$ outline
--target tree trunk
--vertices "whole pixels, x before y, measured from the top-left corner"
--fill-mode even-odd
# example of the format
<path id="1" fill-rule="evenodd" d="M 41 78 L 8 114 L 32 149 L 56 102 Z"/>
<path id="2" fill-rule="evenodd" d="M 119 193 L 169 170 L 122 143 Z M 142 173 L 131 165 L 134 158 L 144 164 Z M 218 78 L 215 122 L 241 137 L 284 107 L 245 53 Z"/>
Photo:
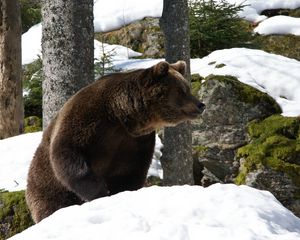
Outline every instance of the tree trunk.
<path id="1" fill-rule="evenodd" d="M 21 69 L 22 71 L 21 60 L 21 29 L 20 8 L 18 0 L 1 0 L 0 5 L 0 139 L 6 138 L 20 134 L 23 130 L 23 115 L 22 92 Z"/>
<path id="2" fill-rule="evenodd" d="M 192 140 L 190 123 L 184 123 L 175 127 L 169 128 L 165 128 L 164 133 L 164 148 L 161 162 L 164 172 L 164 185 L 173 185 L 192 184 L 194 183 L 192 170 L 193 166 L 192 153 Z M 188 70 L 185 77 L 190 81 L 190 43 L 189 34 L 188 11 L 188 4 L 187 0 L 164 0 L 163 14 L 160 20 L 160 25 L 163 31 L 165 38 L 165 55 L 166 61 L 173 63 L 179 60 L 184 60 L 187 64 Z"/>
<path id="3" fill-rule="evenodd" d="M 43 27 L 42 42 L 44 79 L 43 86 L 43 125 L 45 129 L 50 121 L 69 98 L 80 89 L 94 81 L 94 74 L 93 70 L 94 58 L 94 41 L 93 12 L 93 0 L 60 0 L 54 1 L 44 0 L 42 5 Z"/>

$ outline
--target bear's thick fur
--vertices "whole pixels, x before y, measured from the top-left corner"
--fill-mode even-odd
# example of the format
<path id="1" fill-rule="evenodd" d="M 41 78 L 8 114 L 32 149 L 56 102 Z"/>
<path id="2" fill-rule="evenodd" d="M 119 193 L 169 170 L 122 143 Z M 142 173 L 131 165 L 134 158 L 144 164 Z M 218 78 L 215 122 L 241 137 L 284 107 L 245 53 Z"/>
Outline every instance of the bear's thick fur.
<path id="1" fill-rule="evenodd" d="M 81 90 L 68 100 L 44 132 L 42 140 L 31 163 L 28 176 L 26 199 L 34 221 L 38 222 L 60 208 L 75 204 L 80 204 L 93 199 L 110 195 L 126 190 L 135 190 L 143 187 L 153 154 L 155 142 L 155 129 L 167 126 L 172 126 L 184 121 L 193 119 L 204 110 L 204 106 L 201 102 L 191 95 L 188 83 L 183 76 L 186 66 L 182 60 L 174 64 L 161 62 L 147 69 L 141 69 L 129 72 L 112 74 L 104 77 Z"/>

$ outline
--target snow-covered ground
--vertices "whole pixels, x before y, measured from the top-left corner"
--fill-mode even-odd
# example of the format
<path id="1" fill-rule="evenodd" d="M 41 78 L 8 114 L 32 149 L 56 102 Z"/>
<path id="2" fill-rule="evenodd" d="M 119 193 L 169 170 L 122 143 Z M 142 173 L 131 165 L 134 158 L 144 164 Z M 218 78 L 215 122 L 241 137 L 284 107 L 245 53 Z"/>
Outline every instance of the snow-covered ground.
<path id="1" fill-rule="evenodd" d="M 300 240 L 300 219 L 296 217 L 276 200 L 273 195 L 266 191 L 261 191 L 245 186 L 215 184 L 207 188 L 196 186 L 152 187 L 130 192 L 125 192 L 109 197 L 98 199 L 80 206 L 72 206 L 58 211 L 38 224 L 9 239 L 12 240 L 30 240 L 34 239 L 45 240 L 77 240 L 81 239 L 90 240 L 104 239 L 109 240 L 197 240 L 201 239 L 216 240 Z"/>
<path id="2" fill-rule="evenodd" d="M 1 174 L 0 175 L 0 189 L 4 189 L 10 191 L 14 191 L 23 190 L 26 188 L 27 176 L 29 165 L 32 158 L 37 147 L 41 140 L 42 132 L 32 133 L 24 134 L 2 140 L 0 140 L 0 152 L 1 156 L 0 167 Z"/>

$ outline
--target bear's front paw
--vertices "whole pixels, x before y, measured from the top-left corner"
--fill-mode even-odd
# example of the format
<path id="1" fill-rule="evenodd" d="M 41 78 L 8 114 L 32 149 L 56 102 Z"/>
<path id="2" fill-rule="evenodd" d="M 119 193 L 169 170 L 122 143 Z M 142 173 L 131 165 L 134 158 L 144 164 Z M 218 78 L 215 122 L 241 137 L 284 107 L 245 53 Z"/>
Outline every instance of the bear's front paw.
<path id="1" fill-rule="evenodd" d="M 106 181 L 97 179 L 90 177 L 84 177 L 86 178 L 82 178 L 79 182 L 78 180 L 75 185 L 73 185 L 72 189 L 74 193 L 78 196 L 84 201 L 89 201 L 93 200 L 97 198 L 108 196 L 110 193 L 107 187 Z"/>

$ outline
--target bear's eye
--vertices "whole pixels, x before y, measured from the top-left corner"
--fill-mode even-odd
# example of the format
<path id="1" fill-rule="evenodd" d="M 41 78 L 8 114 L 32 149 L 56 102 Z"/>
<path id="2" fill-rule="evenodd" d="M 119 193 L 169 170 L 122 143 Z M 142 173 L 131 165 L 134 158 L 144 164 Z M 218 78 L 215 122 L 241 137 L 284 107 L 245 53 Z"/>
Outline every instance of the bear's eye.
<path id="1" fill-rule="evenodd" d="M 156 95 L 157 98 L 162 98 L 164 94 L 162 93 L 164 92 L 158 92 Z"/>

